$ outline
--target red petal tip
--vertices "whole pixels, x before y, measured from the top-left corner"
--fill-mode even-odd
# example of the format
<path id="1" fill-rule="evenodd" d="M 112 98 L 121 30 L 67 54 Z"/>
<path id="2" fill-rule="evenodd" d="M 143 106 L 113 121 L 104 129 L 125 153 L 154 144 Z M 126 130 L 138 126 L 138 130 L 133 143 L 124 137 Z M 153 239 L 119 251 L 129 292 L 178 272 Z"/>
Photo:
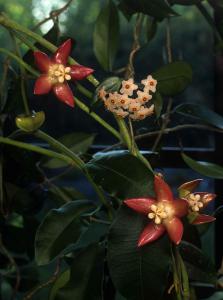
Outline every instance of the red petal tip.
<path id="1" fill-rule="evenodd" d="M 154 179 L 154 184 L 155 192 L 157 197 L 157 201 L 173 201 L 173 195 L 171 190 L 167 183 L 159 176 L 157 174 Z"/>
<path id="2" fill-rule="evenodd" d="M 124 204 L 128 206 L 130 208 L 139 213 L 141 213 L 147 215 L 150 211 L 150 206 L 156 202 L 155 199 L 151 198 L 135 198 L 133 199 L 129 199 L 124 201 Z"/>
<path id="3" fill-rule="evenodd" d="M 88 67 L 87 67 L 80 65 L 71 65 L 73 66 L 69 66 L 71 67 L 71 71 L 70 74 L 72 78 L 72 80 L 82 80 L 90 75 L 94 72 L 94 70 Z"/>
<path id="4" fill-rule="evenodd" d="M 213 222 L 217 219 L 215 217 L 208 215 L 200 214 L 202 215 L 198 215 L 196 219 L 191 223 L 194 225 L 199 225 L 207 223 Z"/>
<path id="5" fill-rule="evenodd" d="M 71 51 L 72 42 L 71 39 L 67 39 L 62 45 L 61 44 L 53 56 L 53 61 L 58 64 L 61 64 L 66 65 L 67 61 Z"/>

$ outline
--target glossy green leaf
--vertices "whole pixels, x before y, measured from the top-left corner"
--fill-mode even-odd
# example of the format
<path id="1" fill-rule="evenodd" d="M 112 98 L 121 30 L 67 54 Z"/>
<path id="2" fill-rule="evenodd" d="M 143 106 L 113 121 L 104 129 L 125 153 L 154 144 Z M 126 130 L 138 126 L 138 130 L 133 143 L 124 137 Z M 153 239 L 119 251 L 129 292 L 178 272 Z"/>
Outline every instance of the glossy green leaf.
<path id="1" fill-rule="evenodd" d="M 76 242 L 80 236 L 81 232 L 82 232 L 80 219 L 83 214 L 94 208 L 94 206 L 91 201 L 85 200 L 79 200 L 68 203 L 58 209 L 52 209 L 46 216 L 43 220 L 38 229 L 36 235 L 35 245 L 35 249 L 36 261 L 38 265 L 43 265 L 48 263 L 58 256 L 68 245 Z"/>
<path id="2" fill-rule="evenodd" d="M 168 96 L 174 96 L 182 92 L 190 83 L 192 79 L 192 70 L 189 64 L 188 64 L 184 62 L 174 62 L 166 65 L 165 65 L 153 73 L 152 76 L 158 81 L 157 88 L 159 92 L 163 95 Z"/>
<path id="3" fill-rule="evenodd" d="M 143 196 L 147 196 L 153 194 L 153 175 L 149 169 L 137 158 L 125 151 L 121 152 L 113 151 L 99 155 L 90 161 L 86 166 L 88 170 L 92 176 L 95 182 L 102 187 L 105 191 L 109 193 L 113 196 L 123 199 L 130 198 L 138 195 Z"/>
<path id="4" fill-rule="evenodd" d="M 115 286 L 120 293 L 129 300 L 135 300 L 154 299 L 158 300 L 163 299 L 162 297 L 167 284 L 169 270 L 171 262 L 170 249 L 170 243 L 166 235 L 163 237 L 151 244 L 140 248 L 137 247 L 137 243 L 140 233 L 148 222 L 144 217 L 128 208 L 124 206 L 119 211 L 116 219 L 111 228 L 108 240 L 108 265 L 112 280 Z"/>
<path id="5" fill-rule="evenodd" d="M 70 269 L 69 269 L 65 271 L 59 275 L 59 276 L 53 285 L 50 292 L 49 296 L 49 300 L 55 300 L 55 298 L 59 290 L 60 289 L 64 287 L 68 282 L 70 278 Z"/>
<path id="6" fill-rule="evenodd" d="M 186 262 L 187 270 L 188 271 L 190 280 L 205 283 L 215 284 L 217 279 L 217 273 L 214 265 L 210 259 L 198 248 L 192 244 L 182 241 L 179 247 L 183 260 Z"/>
<path id="7" fill-rule="evenodd" d="M 104 262 L 104 250 L 97 245 L 92 245 L 87 248 L 77 255 L 74 259 L 71 266 L 71 270 L 70 279 L 66 285 L 58 291 L 55 300 L 75 300 L 73 299 L 82 300 L 103 300 L 102 291 L 102 286 Z"/>
<path id="8" fill-rule="evenodd" d="M 220 115 L 216 113 L 204 105 L 195 104 L 189 103 L 184 103 L 186 104 L 182 104 L 176 107 L 175 112 L 176 112 L 185 116 L 191 117 L 196 119 L 198 120 L 214 126 L 218 128 L 223 129 L 223 117 Z"/>
<path id="9" fill-rule="evenodd" d="M 94 95 L 93 104 L 92 102 L 91 109 L 92 109 L 97 106 L 99 105 L 97 104 L 103 104 L 103 100 L 98 97 L 99 90 L 100 91 L 103 87 L 108 93 L 110 92 L 114 92 L 119 90 L 121 86 L 121 82 L 122 82 L 121 78 L 120 78 L 116 76 L 111 76 L 113 77 L 110 77 L 101 82 L 99 86 L 96 89 Z"/>
<path id="10" fill-rule="evenodd" d="M 49 197 L 59 206 L 63 205 L 64 203 L 69 202 L 75 200 L 81 199 L 85 199 L 85 196 L 80 192 L 73 187 L 62 187 L 51 183 L 50 187 L 48 190 Z"/>
<path id="11" fill-rule="evenodd" d="M 95 138 L 95 134 L 89 134 L 80 132 L 74 132 L 76 133 L 71 133 L 59 138 L 59 141 L 67 147 L 76 154 L 78 155 L 82 155 L 86 153 L 92 144 Z M 58 168 L 66 167 L 67 166 L 66 162 L 63 161 L 58 159 L 53 158 L 53 159 L 44 158 L 41 163 L 43 167 L 51 169 Z"/>
<path id="12" fill-rule="evenodd" d="M 182 153 L 182 157 L 184 161 L 190 168 L 194 170 L 198 173 L 208 177 L 219 179 L 223 179 L 223 167 L 220 166 L 216 164 L 208 162 L 198 161 L 195 160 L 186 155 L 187 154 Z"/>
<path id="13" fill-rule="evenodd" d="M 112 0 L 108 0 L 106 4 L 102 9 L 96 21 L 95 26 L 93 37 L 94 47 L 94 52 L 99 62 L 103 68 L 107 71 L 111 71 L 116 54 L 119 42 L 119 16 L 118 11 L 115 5 Z"/>
<path id="14" fill-rule="evenodd" d="M 177 15 L 177 14 L 171 7 L 166 0 L 149 0 L 151 1 L 145 0 L 119 0 L 121 6 L 125 5 L 126 7 L 129 6 L 132 12 L 138 13 L 140 12 L 149 15 L 158 19 L 161 20 L 166 17 Z"/>

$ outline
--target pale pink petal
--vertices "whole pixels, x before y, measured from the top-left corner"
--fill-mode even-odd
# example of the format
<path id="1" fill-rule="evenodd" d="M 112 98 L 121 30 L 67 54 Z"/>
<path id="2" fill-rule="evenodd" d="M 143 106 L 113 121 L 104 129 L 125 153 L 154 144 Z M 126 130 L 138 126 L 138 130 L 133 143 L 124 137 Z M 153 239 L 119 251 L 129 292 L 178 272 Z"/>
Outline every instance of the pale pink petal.
<path id="1" fill-rule="evenodd" d="M 138 241 L 138 247 L 141 247 L 156 240 L 163 235 L 165 231 L 165 228 L 162 224 L 158 225 L 154 224 L 154 222 L 150 222 L 144 229 L 141 234 Z"/>

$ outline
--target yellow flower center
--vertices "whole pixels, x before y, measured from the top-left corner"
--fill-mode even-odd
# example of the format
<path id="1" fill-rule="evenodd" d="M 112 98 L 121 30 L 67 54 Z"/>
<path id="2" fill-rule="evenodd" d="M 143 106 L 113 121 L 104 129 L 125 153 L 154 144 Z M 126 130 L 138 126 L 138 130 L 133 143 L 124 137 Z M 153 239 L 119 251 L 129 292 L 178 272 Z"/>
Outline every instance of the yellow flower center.
<path id="1" fill-rule="evenodd" d="M 51 66 L 49 70 L 49 76 L 54 84 L 59 83 L 64 83 L 65 80 L 71 80 L 71 76 L 70 74 L 71 68 L 69 67 L 65 67 L 64 65 L 60 64 L 55 64 Z"/>
<path id="2" fill-rule="evenodd" d="M 192 211 L 197 212 L 202 208 L 203 208 L 204 205 L 202 200 L 201 195 L 197 194 L 190 193 L 192 194 L 189 194 L 188 198 L 188 202 Z"/>
<path id="3" fill-rule="evenodd" d="M 156 225 L 157 224 L 161 224 L 163 220 L 170 216 L 171 212 L 169 207 L 164 206 L 163 204 L 159 204 L 157 205 L 153 204 L 152 206 L 151 204 L 151 211 L 153 211 L 149 213 L 148 216 L 149 219 L 153 219 Z"/>

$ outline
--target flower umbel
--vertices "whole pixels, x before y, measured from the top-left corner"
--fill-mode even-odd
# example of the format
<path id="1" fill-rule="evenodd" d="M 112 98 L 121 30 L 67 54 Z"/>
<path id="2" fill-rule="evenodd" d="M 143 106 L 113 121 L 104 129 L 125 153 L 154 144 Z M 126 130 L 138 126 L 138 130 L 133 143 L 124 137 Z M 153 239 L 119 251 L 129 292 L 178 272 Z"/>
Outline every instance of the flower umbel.
<path id="1" fill-rule="evenodd" d="M 154 112 L 154 104 L 151 104 L 150 101 L 153 98 L 149 91 L 155 92 L 156 90 L 157 81 L 150 75 L 145 80 L 141 80 L 144 85 L 143 90 L 140 90 L 139 86 L 134 82 L 133 77 L 127 80 L 123 80 L 120 92 L 107 93 L 104 87 L 99 90 L 98 95 L 104 102 L 106 109 L 112 112 L 118 116 L 124 118 L 128 116 L 133 120 L 144 120 L 147 116 L 151 116 Z"/>
<path id="2" fill-rule="evenodd" d="M 125 200 L 124 203 L 129 207 L 137 212 L 147 216 L 148 219 L 152 221 L 148 223 L 148 224 L 144 229 L 141 234 L 138 241 L 138 248 L 144 245 L 152 242 L 156 240 L 161 236 L 167 231 L 170 238 L 175 244 L 179 244 L 182 238 L 183 232 L 183 225 L 180 218 L 187 214 L 188 210 L 188 201 L 181 199 L 174 199 L 172 192 L 170 188 L 167 184 L 160 176 L 156 175 L 154 181 L 154 186 L 156 198 L 137 198 Z"/>
<path id="3" fill-rule="evenodd" d="M 37 95 L 47 94 L 52 90 L 58 99 L 63 102 L 72 107 L 74 107 L 74 101 L 73 94 L 67 82 L 71 80 L 75 81 L 77 80 L 81 80 L 93 73 L 93 69 L 89 68 L 79 65 L 67 65 L 67 61 L 71 51 L 71 40 L 67 39 L 58 49 L 51 59 L 44 53 L 40 51 L 34 51 L 35 62 L 38 68 L 42 73 L 36 81 L 34 89 L 34 94 Z"/>
<path id="4" fill-rule="evenodd" d="M 201 179 L 198 179 L 188 182 L 185 183 L 178 188 L 179 194 L 179 196 L 187 201 L 189 205 L 189 218 L 193 213 L 193 219 L 192 224 L 198 225 L 200 224 L 207 223 L 215 221 L 215 218 L 209 215 L 201 214 L 200 215 L 200 210 L 204 209 L 209 203 L 215 199 L 216 195 L 211 193 L 205 192 L 199 192 L 193 193 L 193 192 L 196 188 L 200 184 L 202 180 Z"/>

